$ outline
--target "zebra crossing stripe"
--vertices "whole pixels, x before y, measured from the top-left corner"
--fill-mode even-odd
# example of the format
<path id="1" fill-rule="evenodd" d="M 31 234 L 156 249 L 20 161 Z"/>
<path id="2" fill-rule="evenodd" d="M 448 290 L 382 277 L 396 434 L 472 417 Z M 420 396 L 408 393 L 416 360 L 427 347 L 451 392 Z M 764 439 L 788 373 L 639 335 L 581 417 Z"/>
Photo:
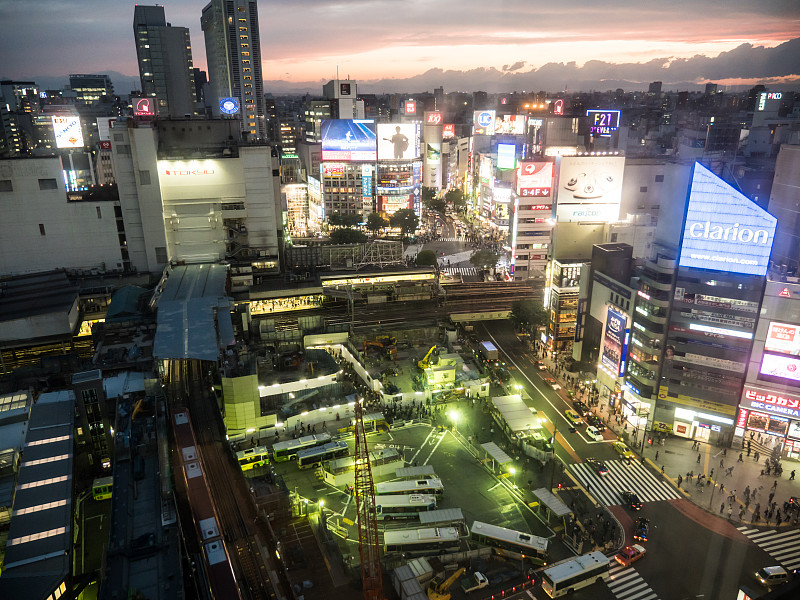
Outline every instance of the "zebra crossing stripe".
<path id="1" fill-rule="evenodd" d="M 653 600 L 659 598 L 636 570 L 630 567 L 624 567 L 615 562 L 610 569 L 610 579 L 606 582 L 610 590 L 618 600 Z"/>
<path id="2" fill-rule="evenodd" d="M 774 529 L 762 530 L 754 529 L 742 526 L 737 529 L 783 566 L 790 570 L 800 567 L 800 531 L 795 529 L 783 532 L 779 532 Z"/>
<path id="3" fill-rule="evenodd" d="M 445 273 L 454 274 L 473 275 L 477 275 L 476 267 L 447 267 L 440 270 Z"/>
<path id="4" fill-rule="evenodd" d="M 650 502 L 675 499 L 681 498 L 681 494 L 668 483 L 660 479 L 639 463 L 613 460 L 605 463 L 609 470 L 607 475 L 598 475 L 589 464 L 583 463 L 577 463 L 569 465 L 569 469 L 579 482 L 595 497 L 606 506 L 617 505 L 622 503 L 621 493 L 627 490 L 634 491 L 643 502 Z"/>

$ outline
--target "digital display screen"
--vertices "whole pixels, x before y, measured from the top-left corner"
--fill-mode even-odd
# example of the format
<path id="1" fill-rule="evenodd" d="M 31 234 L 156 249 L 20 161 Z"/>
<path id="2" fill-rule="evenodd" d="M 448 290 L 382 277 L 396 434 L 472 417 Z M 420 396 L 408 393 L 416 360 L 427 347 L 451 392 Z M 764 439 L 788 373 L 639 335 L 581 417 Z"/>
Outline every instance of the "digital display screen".
<path id="1" fill-rule="evenodd" d="M 611 134 L 619 128 L 620 114 L 620 110 L 587 110 L 587 114 L 590 122 L 590 134 L 601 137 L 611 137 Z"/>
<path id="2" fill-rule="evenodd" d="M 497 169 L 514 169 L 515 167 L 516 146 L 512 144 L 497 144 Z"/>
<path id="3" fill-rule="evenodd" d="M 377 125 L 377 157 L 381 160 L 411 160 L 420 157 L 420 134 L 418 125 L 409 123 L 396 123 L 386 124 L 382 123 Z"/>
<path id="4" fill-rule="evenodd" d="M 778 322 L 770 322 L 768 328 L 765 346 L 766 351 L 796 356 L 800 356 L 800 326 L 787 324 Z"/>
<path id="5" fill-rule="evenodd" d="M 622 354 L 627 318 L 624 314 L 608 306 L 604 338 L 602 343 L 601 360 L 601 365 L 607 369 L 615 376 L 618 374 L 622 358 Z"/>
<path id="6" fill-rule="evenodd" d="M 780 355 L 764 354 L 762 360 L 760 370 L 760 374 L 793 382 L 794 385 L 800 385 L 800 359 Z"/>
<path id="7" fill-rule="evenodd" d="M 495 134 L 520 135 L 524 135 L 525 133 L 526 115 L 506 115 L 502 116 L 498 115 L 495 121 Z"/>
<path id="8" fill-rule="evenodd" d="M 695 162 L 685 222 L 679 262 L 680 266 L 754 275 L 766 275 L 777 223 L 777 219 L 702 165 Z"/>
<path id="9" fill-rule="evenodd" d="M 333 119 L 335 120 L 323 120 L 321 129 L 322 159 L 337 161 L 375 161 L 377 157 L 375 122 L 370 120 Z"/>

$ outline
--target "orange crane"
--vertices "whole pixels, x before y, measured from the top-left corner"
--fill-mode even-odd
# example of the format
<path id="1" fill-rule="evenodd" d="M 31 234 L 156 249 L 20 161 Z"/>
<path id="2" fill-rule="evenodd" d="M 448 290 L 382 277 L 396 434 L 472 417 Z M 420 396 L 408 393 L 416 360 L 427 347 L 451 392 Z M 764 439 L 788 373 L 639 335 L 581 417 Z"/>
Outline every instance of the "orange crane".
<path id="1" fill-rule="evenodd" d="M 378 536 L 376 503 L 375 498 L 373 480 L 363 419 L 363 406 L 358 401 L 355 405 L 355 453 L 354 457 L 355 467 L 355 494 L 359 535 L 359 551 L 361 562 L 362 587 L 364 600 L 384 600 L 382 585 L 382 577 Z"/>

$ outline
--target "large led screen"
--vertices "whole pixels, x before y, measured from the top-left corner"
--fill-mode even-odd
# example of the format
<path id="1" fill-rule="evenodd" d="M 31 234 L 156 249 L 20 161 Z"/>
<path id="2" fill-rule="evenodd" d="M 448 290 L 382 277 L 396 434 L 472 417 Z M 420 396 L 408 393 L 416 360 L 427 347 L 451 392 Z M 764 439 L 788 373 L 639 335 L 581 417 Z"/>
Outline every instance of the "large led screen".
<path id="1" fill-rule="evenodd" d="M 502 116 L 498 115 L 495 121 L 495 133 L 498 134 L 525 135 L 525 125 L 526 115 L 506 115 Z"/>
<path id="2" fill-rule="evenodd" d="M 337 119 L 335 120 L 323 120 L 321 132 L 322 141 L 322 161 L 373 161 L 377 159 L 375 122 L 371 120 L 359 120 Z"/>
<path id="3" fill-rule="evenodd" d="M 516 190 L 518 195 L 524 197 L 545 197 L 550 195 L 552 186 L 553 176 L 553 169 L 554 163 L 548 162 L 537 162 L 523 161 L 519 163 L 517 171 L 517 179 Z"/>
<path id="4" fill-rule="evenodd" d="M 52 116 L 52 122 L 54 131 L 54 135 L 57 148 L 83 148 L 84 142 L 81 127 L 80 118 L 76 116 Z"/>
<path id="5" fill-rule="evenodd" d="M 800 326 L 776 322 L 770 322 L 765 343 L 765 350 L 771 352 L 800 356 Z"/>
<path id="6" fill-rule="evenodd" d="M 474 111 L 473 123 L 475 135 L 494 135 L 495 125 L 496 111 L 492 110 L 485 110 L 483 111 Z"/>
<path id="7" fill-rule="evenodd" d="M 393 123 L 389 124 L 377 124 L 377 156 L 379 160 L 412 160 L 420 157 L 420 139 L 419 128 L 418 124 L 402 123 Z"/>
<path id="8" fill-rule="evenodd" d="M 622 356 L 627 317 L 622 313 L 611 307 L 608 307 L 604 338 L 602 343 L 601 360 L 601 365 L 607 369 L 616 376 L 619 371 Z"/>
<path id="9" fill-rule="evenodd" d="M 760 373 L 769 377 L 778 378 L 795 382 L 793 385 L 800 385 L 800 359 L 784 356 L 768 354 L 764 354 L 760 369 Z"/>
<path id="10" fill-rule="evenodd" d="M 695 163 L 690 191 L 679 261 L 680 266 L 754 275 L 766 274 L 777 222 L 775 218 L 699 163 Z"/>
<path id="11" fill-rule="evenodd" d="M 516 146 L 512 144 L 497 144 L 497 168 L 510 170 L 515 168 L 515 164 Z"/>
<path id="12" fill-rule="evenodd" d="M 574 216 L 568 219 L 564 216 L 561 220 L 582 221 L 613 221 L 618 219 L 622 192 L 622 183 L 625 161 L 624 157 L 571 156 L 560 158 L 559 187 L 557 201 L 559 207 L 569 205 L 582 205 L 582 210 L 571 211 Z M 602 205 L 604 208 L 600 217 L 590 210 L 585 210 L 593 205 Z M 561 211 L 566 215 L 569 211 Z"/>

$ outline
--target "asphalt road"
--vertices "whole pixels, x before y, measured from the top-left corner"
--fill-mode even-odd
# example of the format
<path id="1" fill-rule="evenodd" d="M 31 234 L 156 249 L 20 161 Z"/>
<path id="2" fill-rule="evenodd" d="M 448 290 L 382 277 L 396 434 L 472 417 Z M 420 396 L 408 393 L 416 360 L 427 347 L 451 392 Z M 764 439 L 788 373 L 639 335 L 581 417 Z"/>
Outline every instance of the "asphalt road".
<path id="1" fill-rule="evenodd" d="M 701 509 L 685 499 L 646 502 L 642 511 L 634 513 L 619 505 L 610 506 L 611 510 L 626 531 L 626 544 L 633 544 L 632 529 L 635 516 L 645 516 L 651 521 L 650 539 L 645 543 L 647 554 L 632 567 L 656 595 L 663 600 L 684 599 L 722 600 L 736 597 L 740 584 L 758 589 L 752 574 L 757 568 L 777 563 L 768 554 L 750 542 L 727 521 Z M 558 427 L 556 454 L 567 464 L 582 462 L 589 457 L 610 462 L 620 459 L 610 445 L 614 435 L 607 432 L 605 442 L 590 442 L 581 432 L 569 433 L 563 412 L 572 405 L 544 382 L 537 367 L 535 353 L 527 353 L 517 339 L 509 322 L 489 322 L 475 326 L 480 339 L 490 339 L 505 354 L 514 380 L 526 388 L 537 411 Z M 649 596 L 631 592 L 639 586 L 634 583 L 617 589 L 614 594 L 608 586 L 593 586 L 573 594 L 572 598 L 616 598 L 623 600 Z M 658 474 L 651 471 L 651 477 L 658 481 Z M 539 590 L 536 597 L 545 597 Z"/>

